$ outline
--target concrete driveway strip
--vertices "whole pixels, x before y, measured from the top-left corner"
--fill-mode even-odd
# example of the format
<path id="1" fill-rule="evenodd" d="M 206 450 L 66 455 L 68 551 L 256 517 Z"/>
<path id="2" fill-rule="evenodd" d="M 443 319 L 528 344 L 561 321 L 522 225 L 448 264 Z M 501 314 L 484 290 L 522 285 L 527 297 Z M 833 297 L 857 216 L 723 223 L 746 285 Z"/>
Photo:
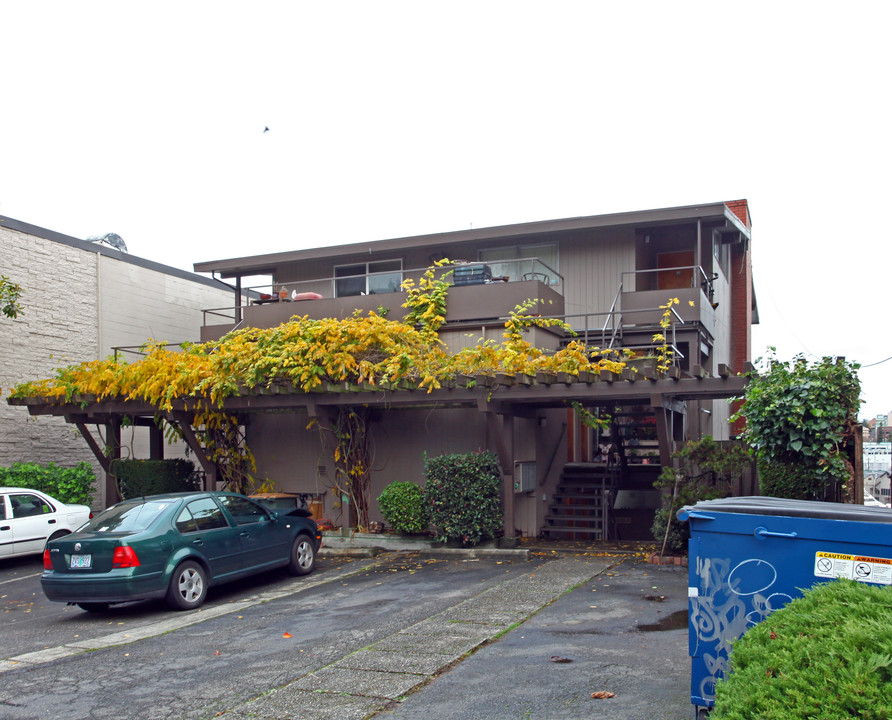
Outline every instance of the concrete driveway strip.
<path id="1" fill-rule="evenodd" d="M 227 712 L 224 717 L 234 720 L 252 719 L 271 720 L 362 720 L 391 705 L 473 651 L 507 631 L 575 587 L 598 575 L 615 563 L 616 559 L 604 558 L 593 559 L 579 556 L 549 561 L 442 612 L 395 633 L 372 645 L 318 670 L 298 678 L 281 688 Z"/>

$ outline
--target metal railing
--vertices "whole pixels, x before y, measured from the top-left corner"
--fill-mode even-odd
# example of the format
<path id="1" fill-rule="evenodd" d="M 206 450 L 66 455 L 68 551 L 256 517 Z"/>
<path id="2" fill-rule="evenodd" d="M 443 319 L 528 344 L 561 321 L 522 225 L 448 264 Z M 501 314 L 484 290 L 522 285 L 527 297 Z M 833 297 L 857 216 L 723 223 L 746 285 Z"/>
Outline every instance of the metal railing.
<path id="1" fill-rule="evenodd" d="M 248 306 L 287 302 L 315 295 L 326 298 L 340 298 L 355 297 L 355 294 L 339 294 L 337 282 L 365 278 L 368 292 L 362 291 L 359 295 L 383 294 L 371 288 L 376 285 L 389 285 L 395 289 L 389 289 L 385 292 L 403 292 L 400 285 L 408 279 L 418 282 L 429 268 L 416 268 L 402 271 L 388 271 L 349 276 L 320 278 L 300 281 L 267 284 L 242 288 L 238 304 L 233 306 L 212 308 L 202 310 L 204 326 L 210 325 L 209 320 L 221 325 L 239 322 L 242 317 L 241 309 Z M 564 277 L 538 258 L 522 258 L 524 259 L 470 262 L 458 262 L 444 266 L 436 271 L 436 277 L 452 277 L 457 268 L 485 267 L 489 270 L 482 278 L 481 283 L 515 282 L 538 280 L 563 295 Z M 393 284 L 387 282 L 392 276 L 399 276 Z"/>
<path id="2" fill-rule="evenodd" d="M 674 272 L 679 273 L 691 271 L 690 287 L 695 288 L 699 287 L 711 302 L 715 292 L 713 283 L 718 277 L 718 273 L 707 274 L 705 270 L 698 265 L 665 268 L 660 268 L 626 271 L 621 274 L 620 293 L 627 284 L 626 276 L 631 276 L 635 278 L 635 291 L 659 290 L 658 283 L 655 278 L 660 274 Z M 638 276 L 644 276 L 644 283 L 639 283 Z"/>

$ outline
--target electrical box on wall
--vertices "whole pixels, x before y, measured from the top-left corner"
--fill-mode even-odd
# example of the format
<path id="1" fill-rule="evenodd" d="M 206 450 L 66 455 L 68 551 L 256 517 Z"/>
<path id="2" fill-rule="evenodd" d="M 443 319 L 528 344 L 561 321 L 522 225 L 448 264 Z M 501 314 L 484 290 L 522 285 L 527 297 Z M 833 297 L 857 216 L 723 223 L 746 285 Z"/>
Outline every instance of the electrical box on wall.
<path id="1" fill-rule="evenodd" d="M 531 492 L 536 489 L 536 464 L 533 460 L 529 462 L 519 462 L 515 463 L 514 472 L 514 487 L 515 493 Z"/>

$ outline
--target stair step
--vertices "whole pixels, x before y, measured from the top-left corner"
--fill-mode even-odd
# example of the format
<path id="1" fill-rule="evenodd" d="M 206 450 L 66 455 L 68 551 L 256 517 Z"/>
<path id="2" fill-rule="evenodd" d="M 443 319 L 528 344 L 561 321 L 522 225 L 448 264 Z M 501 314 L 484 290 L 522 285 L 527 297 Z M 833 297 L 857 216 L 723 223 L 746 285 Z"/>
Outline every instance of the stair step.
<path id="1" fill-rule="evenodd" d="M 583 528 L 601 527 L 603 524 L 603 519 L 599 517 L 585 517 L 581 516 L 575 517 L 558 516 L 560 517 L 545 516 L 546 523 L 552 523 L 559 520 L 563 525 L 546 524 L 546 529 L 551 529 L 563 527 L 566 528 L 572 527 Z M 576 523 L 580 523 L 575 525 L 569 523 Z"/>
<path id="2" fill-rule="evenodd" d="M 598 495 L 602 494 L 602 488 L 599 486 L 591 486 L 573 485 L 569 486 L 561 484 L 555 489 L 555 495 Z M 613 488 L 603 488 L 603 490 L 610 490 Z"/>
<path id="3" fill-rule="evenodd" d="M 588 539 L 604 539 L 604 533 L 603 529 L 568 527 L 547 527 L 543 529 L 543 534 L 547 536 L 554 535 L 559 535 L 574 534 L 586 537 Z"/>
<path id="4" fill-rule="evenodd" d="M 549 506 L 549 511 L 553 514 L 561 514 L 564 512 L 574 512 L 591 510 L 592 511 L 601 511 L 606 506 L 603 504 L 563 503 L 554 503 Z"/>

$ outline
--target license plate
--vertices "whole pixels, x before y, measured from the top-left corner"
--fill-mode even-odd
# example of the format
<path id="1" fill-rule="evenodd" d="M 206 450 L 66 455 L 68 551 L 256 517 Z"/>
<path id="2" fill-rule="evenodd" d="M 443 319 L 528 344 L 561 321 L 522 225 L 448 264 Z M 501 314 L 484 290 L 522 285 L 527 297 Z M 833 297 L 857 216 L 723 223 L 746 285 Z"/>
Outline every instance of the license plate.
<path id="1" fill-rule="evenodd" d="M 71 555 L 70 560 L 70 568 L 73 569 L 79 568 L 84 569 L 88 569 L 92 567 L 92 555 L 88 554 L 84 555 Z"/>

